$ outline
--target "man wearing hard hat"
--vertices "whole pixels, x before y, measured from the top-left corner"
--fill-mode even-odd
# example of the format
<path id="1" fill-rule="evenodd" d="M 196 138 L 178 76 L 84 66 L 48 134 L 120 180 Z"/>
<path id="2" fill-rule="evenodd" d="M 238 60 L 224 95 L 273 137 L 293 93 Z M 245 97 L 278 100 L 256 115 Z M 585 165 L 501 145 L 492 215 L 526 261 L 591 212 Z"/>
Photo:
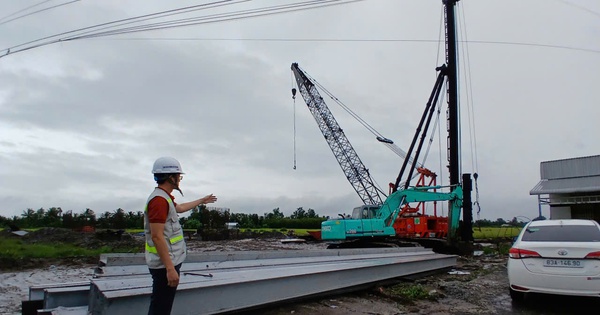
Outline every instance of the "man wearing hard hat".
<path id="1" fill-rule="evenodd" d="M 218 198 L 211 194 L 196 200 L 179 204 L 175 203 L 172 191 L 177 190 L 183 195 L 179 187 L 180 182 L 183 178 L 181 165 L 177 160 L 171 157 L 161 157 L 155 161 L 152 172 L 158 185 L 150 195 L 147 201 L 144 216 L 145 242 L 145 258 L 153 279 L 153 287 L 148 315 L 161 315 L 170 314 L 179 280 L 179 275 L 181 266 L 186 257 L 186 247 L 182 228 L 179 222 L 178 214 L 188 211 L 202 204 L 214 203 Z"/>

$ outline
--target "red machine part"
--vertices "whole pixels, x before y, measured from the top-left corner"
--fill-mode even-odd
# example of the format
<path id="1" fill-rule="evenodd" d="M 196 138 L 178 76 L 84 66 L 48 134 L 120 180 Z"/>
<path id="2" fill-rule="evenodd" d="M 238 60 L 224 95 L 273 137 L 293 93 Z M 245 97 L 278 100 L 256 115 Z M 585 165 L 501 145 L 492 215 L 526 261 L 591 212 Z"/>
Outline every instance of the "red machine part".
<path id="1" fill-rule="evenodd" d="M 437 202 L 433 202 L 433 215 L 429 215 L 425 213 L 425 202 L 419 202 L 416 206 L 412 207 L 408 204 L 404 205 L 393 225 L 397 236 L 401 238 L 446 238 L 448 234 L 448 217 L 437 216 Z M 421 167 L 416 170 L 420 175 L 416 185 L 417 187 L 428 186 L 436 186 L 436 181 L 437 175 L 428 169 Z"/>

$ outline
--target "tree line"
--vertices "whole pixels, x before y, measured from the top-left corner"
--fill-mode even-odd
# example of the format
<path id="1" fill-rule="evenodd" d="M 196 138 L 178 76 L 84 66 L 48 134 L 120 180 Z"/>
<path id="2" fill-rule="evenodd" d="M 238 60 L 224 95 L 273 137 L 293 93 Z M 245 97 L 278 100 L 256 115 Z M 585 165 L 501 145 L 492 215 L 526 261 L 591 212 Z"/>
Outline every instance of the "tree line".
<path id="1" fill-rule="evenodd" d="M 113 211 L 107 211 L 98 215 L 94 210 L 88 208 L 78 214 L 72 210 L 63 211 L 60 207 L 52 207 L 47 209 L 41 208 L 36 210 L 30 209 L 25 210 L 21 215 L 10 218 L 0 216 L 0 228 L 21 229 L 27 228 L 56 227 L 74 229 L 80 229 L 86 226 L 103 229 L 142 229 L 144 224 L 144 213 L 140 211 L 129 211 L 119 208 Z M 236 222 L 240 228 L 255 228 L 320 229 L 322 222 L 329 217 L 319 215 L 312 209 L 306 210 L 300 207 L 287 217 L 278 207 L 263 215 L 240 213 L 232 213 L 228 209 L 208 208 L 203 205 L 192 210 L 189 216 L 180 218 L 180 222 L 185 229 L 221 229 L 229 222 Z M 486 219 L 474 221 L 474 227 L 499 227 L 505 225 L 522 226 L 526 223 L 516 217 L 511 220 L 506 220 L 499 218 L 495 221 Z"/>
<path id="2" fill-rule="evenodd" d="M 30 209 L 24 210 L 21 215 L 10 218 L 0 216 L 0 228 L 9 228 L 13 230 L 29 228 L 51 227 L 75 229 L 80 229 L 86 226 L 103 229 L 141 229 L 144 225 L 144 213 L 140 211 L 129 211 L 119 208 L 113 211 L 108 211 L 98 214 L 93 210 L 88 208 L 78 214 L 72 210 L 63 211 L 60 207 L 52 207 L 47 209 L 41 208 L 36 210 Z M 286 217 L 278 207 L 263 215 L 239 213 L 232 213 L 228 209 L 208 208 L 203 205 L 191 210 L 190 216 L 180 218 L 180 222 L 185 229 L 217 229 L 224 228 L 227 222 L 236 222 L 240 228 L 295 228 L 320 229 L 321 222 L 328 218 L 324 216 L 320 216 L 312 209 L 305 210 L 302 206 L 298 208 L 290 215 Z"/>

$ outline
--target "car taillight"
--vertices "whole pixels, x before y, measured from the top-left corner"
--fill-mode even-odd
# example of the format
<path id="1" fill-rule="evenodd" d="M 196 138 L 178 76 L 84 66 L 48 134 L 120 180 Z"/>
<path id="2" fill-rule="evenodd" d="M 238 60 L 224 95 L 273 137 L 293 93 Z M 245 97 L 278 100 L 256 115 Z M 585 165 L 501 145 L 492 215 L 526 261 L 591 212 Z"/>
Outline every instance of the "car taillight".
<path id="1" fill-rule="evenodd" d="M 585 256 L 585 259 L 600 259 L 600 251 L 596 251 L 598 252 L 592 252 Z"/>
<path id="2" fill-rule="evenodd" d="M 538 258 L 542 256 L 538 253 L 534 251 L 516 248 L 511 248 L 509 251 L 509 258 L 517 259 L 528 258 Z"/>

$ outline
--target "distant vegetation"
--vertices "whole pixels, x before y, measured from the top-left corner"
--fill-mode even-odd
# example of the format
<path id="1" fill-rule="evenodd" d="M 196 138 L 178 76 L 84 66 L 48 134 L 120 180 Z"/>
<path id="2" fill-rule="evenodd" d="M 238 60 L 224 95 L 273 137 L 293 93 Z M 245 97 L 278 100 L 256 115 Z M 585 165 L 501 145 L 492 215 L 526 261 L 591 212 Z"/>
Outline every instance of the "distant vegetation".
<path id="1" fill-rule="evenodd" d="M 86 226 L 90 226 L 100 229 L 143 229 L 144 215 L 142 211 L 126 211 L 120 208 L 111 212 L 107 211 L 102 214 L 98 214 L 93 210 L 89 208 L 80 213 L 76 213 L 72 210 L 63 211 L 60 207 L 52 207 L 48 209 L 41 208 L 37 210 L 27 209 L 21 215 L 10 218 L 0 216 L 0 228 L 9 228 L 13 230 L 46 227 L 54 227 L 74 229 L 80 229 Z M 180 222 L 185 229 L 218 229 L 224 227 L 227 222 L 237 222 L 240 228 L 246 228 L 251 229 L 256 228 L 287 229 L 291 228 L 308 229 L 320 229 L 320 223 L 328 218 L 317 215 L 313 209 L 306 210 L 301 207 L 296 209 L 290 216 L 286 216 L 277 208 L 263 215 L 253 214 L 235 213 L 225 210 L 217 210 L 201 206 L 192 210 L 189 216 L 180 218 Z"/>
<path id="2" fill-rule="evenodd" d="M 113 211 L 100 214 L 89 208 L 79 213 L 70 210 L 64 211 L 59 207 L 52 207 L 47 209 L 41 208 L 37 210 L 27 209 L 21 215 L 10 218 L 0 216 L 0 228 L 9 228 L 13 230 L 52 227 L 67 228 L 76 230 L 88 226 L 100 229 L 143 229 L 144 216 L 142 211 L 126 211 L 120 208 Z M 302 206 L 298 208 L 291 214 L 286 217 L 278 207 L 263 215 L 239 213 L 232 213 L 227 210 L 217 210 L 202 206 L 192 210 L 189 216 L 180 218 L 180 222 L 185 229 L 222 229 L 227 222 L 237 222 L 240 228 L 253 229 L 320 229 L 321 223 L 328 217 L 318 215 L 313 209 L 304 210 Z M 525 224 L 514 218 L 510 221 L 499 218 L 495 221 L 485 220 L 478 220 L 473 223 L 475 233 L 481 232 L 483 228 L 496 227 L 503 227 L 508 231 L 493 229 L 490 233 L 514 233 L 513 227 L 520 227 Z M 490 235 L 485 237 L 499 236 L 497 235 Z M 507 235 L 498 235 L 502 237 Z"/>

